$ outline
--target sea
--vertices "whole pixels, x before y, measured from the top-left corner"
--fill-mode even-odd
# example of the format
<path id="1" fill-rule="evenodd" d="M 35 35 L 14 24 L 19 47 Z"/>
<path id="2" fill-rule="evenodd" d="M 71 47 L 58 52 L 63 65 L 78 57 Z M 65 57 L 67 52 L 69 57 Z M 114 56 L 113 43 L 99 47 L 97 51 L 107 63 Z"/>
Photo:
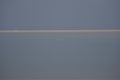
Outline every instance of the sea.
<path id="1" fill-rule="evenodd" d="M 7 33 L 0 33 L 0 80 L 120 80 L 120 32 L 27 32 L 19 33 L 12 32 L 14 33 L 5 32 Z"/>

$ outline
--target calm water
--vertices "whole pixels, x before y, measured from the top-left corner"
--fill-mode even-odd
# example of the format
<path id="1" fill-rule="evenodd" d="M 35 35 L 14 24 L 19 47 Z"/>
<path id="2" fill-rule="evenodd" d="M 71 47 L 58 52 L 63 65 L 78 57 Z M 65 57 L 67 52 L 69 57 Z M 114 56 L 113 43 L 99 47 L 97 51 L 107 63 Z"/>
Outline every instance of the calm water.
<path id="1" fill-rule="evenodd" d="M 15 79 L 22 80 L 26 79 L 31 80 L 39 79 L 40 80 L 46 80 L 44 79 L 50 80 L 65 79 L 65 80 L 69 79 L 74 80 L 72 79 L 77 80 L 81 79 L 86 80 L 111 80 L 120 79 L 120 33 L 114 33 L 116 32 L 112 33 L 0 33 L 0 78 L 4 80 L 11 80 Z"/>

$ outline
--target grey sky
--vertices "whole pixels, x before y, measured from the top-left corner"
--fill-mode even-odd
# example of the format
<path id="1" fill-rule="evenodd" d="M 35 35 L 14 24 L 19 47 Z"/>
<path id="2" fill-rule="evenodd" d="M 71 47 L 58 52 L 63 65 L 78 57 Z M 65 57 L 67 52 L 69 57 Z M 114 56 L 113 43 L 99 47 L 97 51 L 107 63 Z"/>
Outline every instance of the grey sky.
<path id="1" fill-rule="evenodd" d="M 120 1 L 118 0 L 0 0 L 0 29 L 120 29 L 120 18 L 119 3 Z"/>

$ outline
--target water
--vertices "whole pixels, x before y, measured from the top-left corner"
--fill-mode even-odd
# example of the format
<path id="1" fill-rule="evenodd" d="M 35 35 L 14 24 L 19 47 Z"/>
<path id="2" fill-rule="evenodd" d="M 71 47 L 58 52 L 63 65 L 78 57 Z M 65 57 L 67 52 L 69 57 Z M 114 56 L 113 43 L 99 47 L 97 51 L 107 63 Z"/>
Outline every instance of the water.
<path id="1" fill-rule="evenodd" d="M 66 79 L 73 80 L 102 80 L 115 80 L 120 79 L 120 62 L 119 64 L 120 58 L 120 33 L 114 32 L 108 32 L 100 33 L 96 32 L 92 33 L 87 32 L 83 33 L 80 32 L 76 33 L 77 32 L 69 33 L 71 32 L 65 33 L 66 32 L 60 33 L 55 32 L 53 33 L 0 33 L 0 76 L 1 80 L 28 80 L 26 79 L 33 80 L 47 80 L 55 80 L 68 80 Z"/>

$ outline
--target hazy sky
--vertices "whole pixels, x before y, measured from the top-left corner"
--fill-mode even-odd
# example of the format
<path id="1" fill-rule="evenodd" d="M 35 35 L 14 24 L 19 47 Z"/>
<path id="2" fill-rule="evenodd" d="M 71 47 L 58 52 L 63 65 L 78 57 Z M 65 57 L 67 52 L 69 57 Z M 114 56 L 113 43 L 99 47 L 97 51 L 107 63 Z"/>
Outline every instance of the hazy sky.
<path id="1" fill-rule="evenodd" d="M 119 5 L 120 1 L 118 0 L 0 0 L 0 29 L 120 29 L 120 12 L 119 10 L 120 6 Z"/>

